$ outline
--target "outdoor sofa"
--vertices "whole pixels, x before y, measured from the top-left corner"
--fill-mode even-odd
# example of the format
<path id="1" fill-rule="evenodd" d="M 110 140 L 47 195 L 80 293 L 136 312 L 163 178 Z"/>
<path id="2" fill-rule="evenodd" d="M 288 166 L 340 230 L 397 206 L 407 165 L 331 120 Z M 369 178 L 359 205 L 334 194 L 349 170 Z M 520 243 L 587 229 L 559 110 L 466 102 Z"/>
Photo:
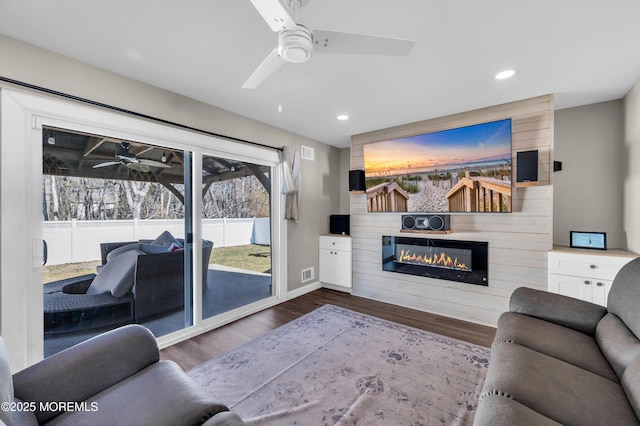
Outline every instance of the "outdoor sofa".
<path id="1" fill-rule="evenodd" d="M 73 331 L 110 325 L 131 323 L 177 310 L 184 305 L 184 240 L 175 238 L 166 230 L 154 240 L 144 240 L 129 242 L 103 243 L 101 247 L 102 264 L 98 268 L 97 274 L 90 274 L 50 283 L 43 285 L 44 303 L 45 333 L 53 333 Z M 203 239 L 202 261 L 203 293 L 207 290 L 208 265 L 213 243 Z"/>
<path id="2" fill-rule="evenodd" d="M 160 360 L 156 339 L 149 330 L 139 325 L 127 325 L 87 340 L 12 375 L 10 371 L 7 350 L 0 337 L 0 402 L 3 408 L 0 412 L 0 424 L 16 426 L 29 425 L 141 425 L 172 426 L 191 425 L 222 426 L 241 426 L 245 423 L 222 403 L 204 391 L 173 361 Z"/>
<path id="3" fill-rule="evenodd" d="M 632 261 L 622 268 L 614 279 L 608 298 L 607 307 L 552 293 L 526 288 L 516 289 L 510 300 L 510 310 L 499 318 L 496 335 L 491 351 L 490 364 L 475 417 L 474 425 L 508 426 L 515 425 L 543 426 L 552 425 L 640 425 L 640 337 L 640 258 Z"/>

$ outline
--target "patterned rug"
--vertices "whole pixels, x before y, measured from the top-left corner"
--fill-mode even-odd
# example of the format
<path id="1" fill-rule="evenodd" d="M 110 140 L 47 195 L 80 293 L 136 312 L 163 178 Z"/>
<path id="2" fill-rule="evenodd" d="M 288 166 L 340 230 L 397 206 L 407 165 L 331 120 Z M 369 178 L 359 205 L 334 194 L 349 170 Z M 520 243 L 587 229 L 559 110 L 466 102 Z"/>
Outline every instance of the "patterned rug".
<path id="1" fill-rule="evenodd" d="M 241 416 L 247 424 L 312 426 L 323 425 L 472 425 L 490 354 L 488 348 L 445 337 L 331 305 L 326 305 L 239 348 L 190 370 L 188 374 L 199 384 Z"/>

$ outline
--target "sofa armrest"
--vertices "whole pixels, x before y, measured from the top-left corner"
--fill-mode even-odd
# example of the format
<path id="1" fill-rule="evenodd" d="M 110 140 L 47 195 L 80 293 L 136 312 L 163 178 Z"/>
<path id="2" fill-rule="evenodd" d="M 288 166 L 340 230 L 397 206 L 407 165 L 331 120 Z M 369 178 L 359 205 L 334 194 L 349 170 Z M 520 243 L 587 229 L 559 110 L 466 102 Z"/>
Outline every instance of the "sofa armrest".
<path id="1" fill-rule="evenodd" d="M 150 365 L 159 361 L 159 352 L 155 338 L 149 330 L 139 325 L 127 325 L 92 338 L 56 354 L 13 375 L 15 397 L 26 402 L 44 403 L 61 401 L 81 402 L 131 376 Z M 35 411 L 40 424 L 45 423 L 61 413 L 48 411 Z"/>
<path id="2" fill-rule="evenodd" d="M 524 287 L 520 287 L 513 292 L 509 303 L 510 311 L 530 316 L 564 326 L 593 336 L 597 325 L 607 312 L 606 308 L 602 306 L 570 297 Z"/>

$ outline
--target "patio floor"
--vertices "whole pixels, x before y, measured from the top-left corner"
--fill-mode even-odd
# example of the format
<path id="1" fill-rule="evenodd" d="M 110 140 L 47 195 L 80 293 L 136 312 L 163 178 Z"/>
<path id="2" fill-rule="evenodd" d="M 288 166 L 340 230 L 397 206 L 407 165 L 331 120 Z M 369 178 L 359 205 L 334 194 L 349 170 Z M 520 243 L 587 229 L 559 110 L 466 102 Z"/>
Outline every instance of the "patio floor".
<path id="1" fill-rule="evenodd" d="M 208 318 L 263 299 L 272 296 L 272 280 L 270 274 L 261 274 L 210 265 L 208 273 L 208 288 L 203 297 L 203 317 Z M 104 332 L 117 327 L 118 325 L 96 329 L 74 332 L 46 335 L 44 339 L 44 358 L 52 355 L 77 343 Z M 177 311 L 153 318 L 150 318 L 140 323 L 152 331 L 156 337 L 164 335 L 184 328 L 185 321 L 183 309 Z"/>

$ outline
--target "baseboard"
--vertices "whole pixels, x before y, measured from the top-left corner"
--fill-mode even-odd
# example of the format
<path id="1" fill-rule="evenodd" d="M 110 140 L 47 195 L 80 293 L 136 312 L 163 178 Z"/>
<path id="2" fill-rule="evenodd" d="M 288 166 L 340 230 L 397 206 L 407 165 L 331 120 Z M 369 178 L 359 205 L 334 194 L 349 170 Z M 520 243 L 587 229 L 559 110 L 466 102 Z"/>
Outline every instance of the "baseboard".
<path id="1" fill-rule="evenodd" d="M 309 284 L 291 291 L 287 292 L 286 296 L 286 300 L 288 300 L 296 298 L 316 290 L 322 288 L 321 282 L 317 281 L 316 282 Z"/>

